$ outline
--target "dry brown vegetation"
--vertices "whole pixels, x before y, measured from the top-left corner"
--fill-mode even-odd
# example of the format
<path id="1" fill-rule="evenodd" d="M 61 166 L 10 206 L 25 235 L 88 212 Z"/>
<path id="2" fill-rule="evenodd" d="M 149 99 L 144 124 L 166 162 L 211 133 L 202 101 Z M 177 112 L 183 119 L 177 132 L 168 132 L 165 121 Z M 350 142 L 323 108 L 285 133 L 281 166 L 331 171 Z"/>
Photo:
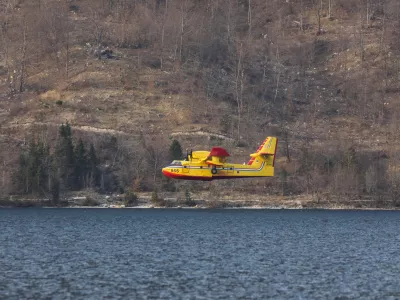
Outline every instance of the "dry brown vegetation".
<path id="1" fill-rule="evenodd" d="M 301 1 L 253 0 L 147 0 L 66 0 L 0 0 L 0 194 L 19 193 L 13 188 L 12 175 L 18 164 L 18 156 L 31 138 L 46 138 L 50 144 L 56 143 L 58 126 L 67 120 L 71 125 L 75 135 L 96 146 L 104 168 L 114 176 L 111 192 L 120 187 L 129 187 L 136 191 L 153 189 L 204 190 L 213 195 L 220 189 L 275 195 L 309 195 L 315 201 L 349 201 L 357 199 L 373 200 L 374 205 L 397 205 L 400 189 L 398 129 L 400 82 L 400 2 L 396 0 L 305 0 Z M 239 160 L 247 160 L 247 156 L 266 135 L 277 135 L 280 139 L 276 177 L 268 179 L 206 184 L 192 183 L 173 183 L 162 178 L 160 169 L 168 160 L 169 138 L 177 138 L 184 148 L 202 149 L 215 145 L 223 145 Z"/>

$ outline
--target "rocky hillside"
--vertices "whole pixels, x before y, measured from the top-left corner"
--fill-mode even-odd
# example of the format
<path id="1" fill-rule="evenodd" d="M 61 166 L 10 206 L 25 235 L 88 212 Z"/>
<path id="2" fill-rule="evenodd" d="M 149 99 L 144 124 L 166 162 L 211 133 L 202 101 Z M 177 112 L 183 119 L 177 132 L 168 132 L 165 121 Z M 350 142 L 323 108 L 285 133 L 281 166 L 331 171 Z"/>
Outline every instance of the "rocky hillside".
<path id="1" fill-rule="evenodd" d="M 86 145 L 93 144 L 97 151 L 102 171 L 111 181 L 108 193 L 129 187 L 138 190 L 166 189 L 217 190 L 221 187 L 241 191 L 289 195 L 307 194 L 316 199 L 396 199 L 399 184 L 398 133 L 400 58 L 399 42 L 400 4 L 394 0 L 369 1 L 335 0 L 276 1 L 272 0 L 209 1 L 179 0 L 130 1 L 124 0 L 39 1 L 7 0 L 0 3 L 0 162 L 2 166 L 1 193 L 21 193 L 21 188 L 13 179 L 19 168 L 19 157 L 29 146 L 31 140 L 43 140 L 55 152 L 60 124 L 70 122 L 75 142 L 81 137 Z M 213 145 L 223 145 L 239 162 L 247 160 L 249 155 L 268 134 L 280 137 L 278 168 L 275 178 L 236 183 L 222 182 L 209 184 L 164 182 L 159 169 L 169 160 L 168 149 L 172 139 L 177 139 L 184 149 L 206 149 Z"/>

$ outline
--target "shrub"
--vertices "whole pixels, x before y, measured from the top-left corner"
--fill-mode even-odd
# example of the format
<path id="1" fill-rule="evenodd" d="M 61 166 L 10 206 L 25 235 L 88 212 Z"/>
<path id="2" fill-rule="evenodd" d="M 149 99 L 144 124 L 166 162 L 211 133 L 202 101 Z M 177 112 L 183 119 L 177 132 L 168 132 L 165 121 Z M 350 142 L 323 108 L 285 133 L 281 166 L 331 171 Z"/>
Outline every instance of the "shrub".
<path id="1" fill-rule="evenodd" d="M 206 206 L 207 208 L 216 209 L 225 208 L 229 207 L 229 204 L 227 202 L 216 200 L 211 200 L 206 202 Z"/>
<path id="2" fill-rule="evenodd" d="M 157 192 L 157 190 L 154 190 L 152 194 L 151 199 L 152 204 L 156 206 L 160 206 L 164 207 L 166 204 L 165 200 L 162 198 L 160 198 Z"/>
<path id="3" fill-rule="evenodd" d="M 82 202 L 82 206 L 98 206 L 99 204 L 100 203 L 96 200 L 90 197 L 86 197 L 86 199 Z"/>
<path id="4" fill-rule="evenodd" d="M 169 178 L 165 176 L 163 176 L 162 179 L 162 190 L 168 192 L 174 192 L 176 191 L 176 187 L 174 182 Z"/>
<path id="5" fill-rule="evenodd" d="M 137 205 L 138 199 L 137 195 L 130 189 L 129 189 L 125 192 L 124 199 L 124 203 L 126 207 L 131 207 Z"/>
<path id="6" fill-rule="evenodd" d="M 189 206 L 190 207 L 196 206 L 196 203 L 191 197 L 190 191 L 187 189 L 186 188 L 185 195 L 185 205 Z"/>

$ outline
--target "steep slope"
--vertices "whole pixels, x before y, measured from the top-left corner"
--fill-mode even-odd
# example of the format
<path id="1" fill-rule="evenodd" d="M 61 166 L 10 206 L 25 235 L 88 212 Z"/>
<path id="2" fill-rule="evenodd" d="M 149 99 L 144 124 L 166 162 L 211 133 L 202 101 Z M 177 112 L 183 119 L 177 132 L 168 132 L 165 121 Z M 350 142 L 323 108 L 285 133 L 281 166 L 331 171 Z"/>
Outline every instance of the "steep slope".
<path id="1" fill-rule="evenodd" d="M 27 1 L 3 6 L 1 16 L 3 23 L 0 74 L 0 140 L 2 144 L 0 158 L 3 163 L 2 190 L 11 191 L 11 174 L 18 168 L 18 155 L 32 136 L 46 137 L 50 145 L 55 145 L 59 124 L 69 121 L 77 137 L 95 144 L 104 165 L 110 166 L 123 186 L 131 186 L 139 177 L 148 190 L 161 185 L 160 166 L 168 160 L 168 146 L 172 138 L 178 139 L 184 148 L 203 149 L 217 144 L 225 147 L 240 160 L 247 160 L 247 156 L 266 135 L 278 135 L 280 142 L 277 177 L 266 182 L 257 180 L 245 184 L 217 183 L 228 188 L 285 194 L 334 195 L 347 198 L 396 193 L 397 171 L 397 135 L 399 56 L 396 33 L 398 4 L 394 1 L 379 2 L 370 7 L 356 1 L 338 1 L 329 12 L 326 4 L 303 1 L 302 5 L 290 2 L 280 3 L 273 1 L 242 1 L 232 4 L 207 1 L 201 6 L 195 1 L 172 3 L 165 1 L 149 3 L 119 1 L 99 3 L 92 1 L 63 3 L 47 0 L 39 8 Z M 118 142 L 118 150 L 114 156 L 110 154 L 113 136 Z M 147 157 L 149 146 L 158 151 Z M 202 188 L 195 184 L 191 188 Z"/>

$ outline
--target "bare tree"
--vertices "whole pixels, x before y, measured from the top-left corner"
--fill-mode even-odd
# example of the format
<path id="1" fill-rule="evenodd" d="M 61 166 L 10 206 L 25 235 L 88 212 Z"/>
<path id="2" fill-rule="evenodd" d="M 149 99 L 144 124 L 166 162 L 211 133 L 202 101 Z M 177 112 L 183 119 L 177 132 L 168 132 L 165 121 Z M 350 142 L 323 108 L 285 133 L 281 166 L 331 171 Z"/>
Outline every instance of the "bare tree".
<path id="1" fill-rule="evenodd" d="M 93 8 L 90 10 L 89 17 L 92 25 L 91 32 L 93 38 L 95 50 L 96 56 L 97 54 L 98 59 L 101 59 L 101 51 L 102 45 L 106 31 L 105 25 L 103 21 L 102 16 L 103 11 L 102 11 L 98 8 Z"/>
<path id="2" fill-rule="evenodd" d="M 182 62 L 182 55 L 183 39 L 185 31 L 185 27 L 186 9 L 187 1 L 182 0 L 180 6 L 181 15 L 180 16 L 180 21 L 179 40 L 179 46 L 175 47 L 178 49 L 179 55 L 179 62 Z"/>
<path id="3" fill-rule="evenodd" d="M 164 11 L 162 18 L 161 25 L 161 37 L 160 56 L 160 61 L 161 67 L 159 68 L 163 69 L 164 62 L 163 58 L 164 54 L 164 49 L 165 45 L 164 41 L 165 37 L 165 28 L 168 17 L 168 0 L 165 0 L 165 4 Z"/>
<path id="4" fill-rule="evenodd" d="M 27 41 L 27 24 L 25 19 L 24 17 L 23 24 L 23 34 L 21 52 L 20 70 L 19 74 L 20 78 L 19 79 L 19 91 L 20 93 L 23 92 L 25 76 L 26 65 L 26 61 Z"/>
<path id="5" fill-rule="evenodd" d="M 328 18 L 331 19 L 332 17 L 332 10 L 333 0 L 328 0 Z"/>
<path id="6" fill-rule="evenodd" d="M 248 0 L 248 32 L 249 38 L 251 37 L 252 29 L 252 5 L 251 0 Z"/>

